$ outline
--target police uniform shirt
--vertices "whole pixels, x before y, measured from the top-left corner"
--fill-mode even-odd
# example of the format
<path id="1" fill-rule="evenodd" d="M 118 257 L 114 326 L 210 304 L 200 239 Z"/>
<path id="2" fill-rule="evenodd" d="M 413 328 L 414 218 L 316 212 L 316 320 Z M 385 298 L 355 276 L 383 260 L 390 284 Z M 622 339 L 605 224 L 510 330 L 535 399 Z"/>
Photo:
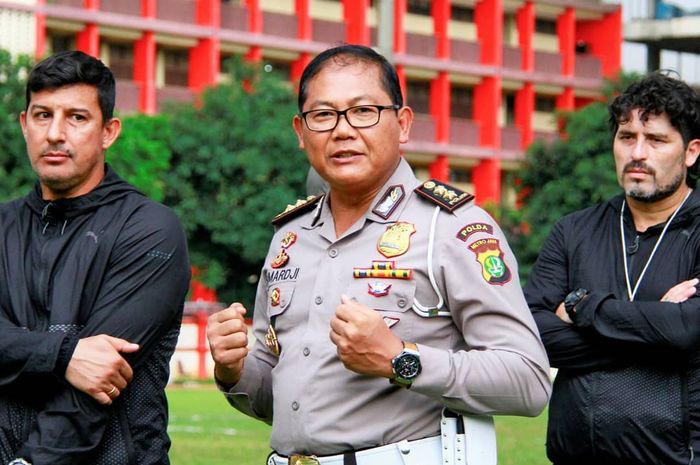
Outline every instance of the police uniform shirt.
<path id="1" fill-rule="evenodd" d="M 466 413 L 536 415 L 545 406 L 550 390 L 549 368 L 547 358 L 520 287 L 516 261 L 500 229 L 489 215 L 469 201 L 450 212 L 437 204 L 453 201 L 458 194 L 432 182 L 421 184 L 403 158 L 365 215 L 337 239 L 327 196 L 312 209 L 282 224 L 273 237 L 258 287 L 253 326 L 256 341 L 245 360 L 242 378 L 225 396 L 237 409 L 272 423 L 271 447 L 282 454 L 300 453 L 326 455 L 437 435 L 442 406 Z M 344 367 L 329 336 L 331 322 L 343 293 L 378 311 L 400 339 L 418 344 L 423 371 L 409 389 L 390 384 L 388 379 L 357 374 Z M 428 271 L 431 222 L 435 221 L 432 255 L 433 282 L 444 299 L 441 309 L 434 309 L 439 300 Z M 413 192 L 416 186 L 437 190 L 432 201 Z M 271 322 L 280 348 L 279 356 L 270 340 Z"/>

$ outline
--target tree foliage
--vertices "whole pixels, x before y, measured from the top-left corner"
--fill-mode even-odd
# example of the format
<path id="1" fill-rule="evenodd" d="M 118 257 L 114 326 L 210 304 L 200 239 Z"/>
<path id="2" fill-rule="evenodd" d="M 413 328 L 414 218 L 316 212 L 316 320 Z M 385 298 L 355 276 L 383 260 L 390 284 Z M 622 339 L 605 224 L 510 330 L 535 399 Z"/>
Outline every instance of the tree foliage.
<path id="1" fill-rule="evenodd" d="M 12 57 L 8 51 L 0 49 L 0 201 L 6 201 L 26 194 L 34 182 L 34 176 L 28 159 L 19 121 L 19 114 L 24 110 L 26 77 L 32 65 L 32 60 L 27 56 Z"/>
<path id="2" fill-rule="evenodd" d="M 527 149 L 524 162 L 516 174 L 519 184 L 516 189 L 523 205 L 519 210 L 503 207 L 500 212 L 501 221 L 518 258 L 522 278 L 526 278 L 537 257 L 542 244 L 556 221 L 567 214 L 588 207 L 605 200 L 620 192 L 616 177 L 615 168 L 612 152 L 612 136 L 609 131 L 607 104 L 595 101 L 577 111 L 562 115 L 566 136 L 551 143 L 537 141 Z M 617 81 L 608 83 L 604 91 L 608 99 L 635 79 L 636 75 L 626 74 L 619 77 Z"/>
<path id="3" fill-rule="evenodd" d="M 165 186 L 167 174 L 170 168 L 171 148 L 170 150 L 171 128 L 167 115 L 153 115 L 136 114 L 122 117 L 122 132 L 120 136 L 107 153 L 106 160 L 122 178 L 133 184 L 149 197 L 157 201 L 162 201 L 165 195 Z"/>
<path id="4" fill-rule="evenodd" d="M 231 82 L 207 89 L 202 95 L 200 104 L 179 106 L 172 113 L 172 168 L 167 180 L 165 204 L 172 205 L 183 221 L 188 234 L 192 263 L 204 272 L 199 276 L 206 284 L 218 288 L 221 300 L 241 300 L 251 304 L 255 291 L 254 286 L 273 232 L 270 219 L 303 192 L 308 163 L 300 150 L 291 126 L 291 118 L 296 112 L 294 95 L 290 87 L 278 77 L 259 68 L 235 62 L 230 66 Z"/>

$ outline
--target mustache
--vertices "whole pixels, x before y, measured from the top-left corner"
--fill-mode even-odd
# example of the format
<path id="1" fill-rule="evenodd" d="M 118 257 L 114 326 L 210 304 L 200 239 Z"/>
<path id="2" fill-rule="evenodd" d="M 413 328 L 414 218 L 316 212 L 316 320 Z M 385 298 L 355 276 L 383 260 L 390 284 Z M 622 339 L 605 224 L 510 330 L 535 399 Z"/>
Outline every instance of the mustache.
<path id="1" fill-rule="evenodd" d="M 60 144 L 51 144 L 53 145 L 49 145 L 46 149 L 41 152 L 41 155 L 44 156 L 48 153 L 51 152 L 59 152 L 64 153 L 71 157 L 73 157 L 74 154 L 72 150 L 65 146 Z"/>
<path id="2" fill-rule="evenodd" d="M 651 175 L 655 175 L 655 169 L 641 161 L 631 161 L 624 166 L 623 172 L 627 172 L 631 170 L 643 170 Z"/>

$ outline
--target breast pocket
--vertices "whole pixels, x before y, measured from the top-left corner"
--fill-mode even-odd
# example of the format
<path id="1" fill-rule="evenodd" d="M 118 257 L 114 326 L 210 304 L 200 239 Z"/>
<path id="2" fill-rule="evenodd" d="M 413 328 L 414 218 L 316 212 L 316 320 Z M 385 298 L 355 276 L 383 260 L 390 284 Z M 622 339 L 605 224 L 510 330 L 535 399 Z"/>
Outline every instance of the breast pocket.
<path id="1" fill-rule="evenodd" d="M 416 283 L 412 280 L 374 279 L 357 279 L 352 282 L 348 289 L 348 295 L 360 303 L 376 310 L 381 314 L 386 324 L 395 332 L 408 336 L 410 331 L 410 320 L 415 317 L 412 312 L 406 312 L 413 306 L 416 288 Z"/>
<path id="2" fill-rule="evenodd" d="M 280 316 L 290 307 L 295 289 L 295 283 L 278 283 L 268 287 L 268 293 L 267 312 L 268 318 L 272 321 L 273 319 L 278 320 Z M 275 320 L 275 328 L 280 324 Z"/>

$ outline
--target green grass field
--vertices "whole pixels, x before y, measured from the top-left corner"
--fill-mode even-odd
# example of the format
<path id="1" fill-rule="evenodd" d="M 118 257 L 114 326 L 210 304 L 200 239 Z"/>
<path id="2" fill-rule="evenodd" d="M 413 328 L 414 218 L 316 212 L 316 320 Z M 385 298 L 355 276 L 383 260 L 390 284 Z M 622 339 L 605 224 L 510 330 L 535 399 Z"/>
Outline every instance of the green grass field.
<path id="1" fill-rule="evenodd" d="M 263 465 L 270 450 L 268 445 L 270 426 L 248 417 L 231 408 L 220 393 L 211 385 L 188 387 L 171 387 L 167 391 L 170 407 L 170 422 L 169 431 L 173 443 L 170 454 L 172 465 Z M 544 452 L 546 413 L 536 418 L 506 417 L 497 417 L 496 422 L 500 465 L 549 465 Z"/>

